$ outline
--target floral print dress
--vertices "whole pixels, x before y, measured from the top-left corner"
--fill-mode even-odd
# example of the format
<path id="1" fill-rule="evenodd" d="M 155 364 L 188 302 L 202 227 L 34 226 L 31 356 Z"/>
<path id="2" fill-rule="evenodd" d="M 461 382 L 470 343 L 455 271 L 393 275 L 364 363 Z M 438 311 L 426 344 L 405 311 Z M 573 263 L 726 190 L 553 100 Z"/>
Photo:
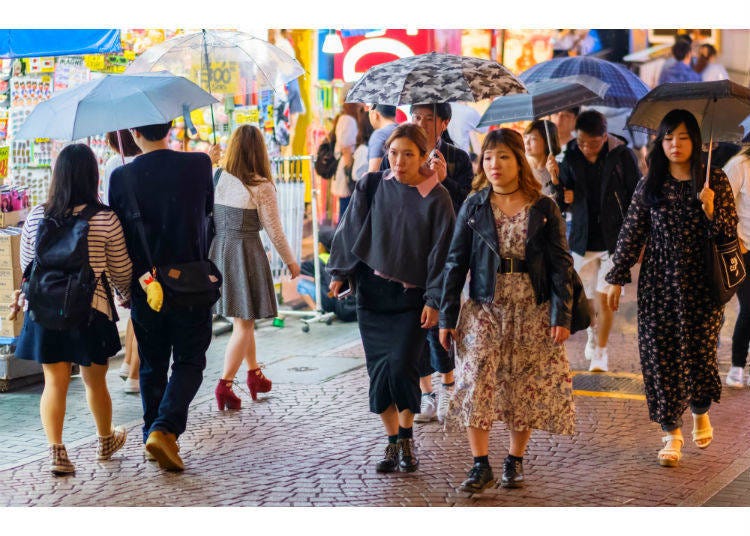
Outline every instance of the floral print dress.
<path id="1" fill-rule="evenodd" d="M 608 283 L 622 285 L 631 282 L 629 269 L 636 263 L 644 244 L 646 246 L 638 283 L 638 333 L 640 357 L 650 420 L 669 426 L 681 423 L 681 417 L 691 402 L 701 405 L 720 400 L 721 386 L 717 358 L 717 341 L 722 322 L 723 308 L 715 304 L 710 296 L 704 263 L 704 250 L 708 233 L 724 237 L 735 237 L 738 220 L 728 179 L 719 168 L 712 171 L 710 184 L 715 193 L 713 221 L 709 221 L 692 191 L 690 181 L 679 181 L 671 177 L 665 180 L 663 188 L 665 202 L 652 208 L 645 206 L 643 198 L 644 178 L 638 185 L 619 236 L 613 259 L 614 266 L 605 278 Z"/>
<path id="2" fill-rule="evenodd" d="M 466 426 L 490 431 L 494 421 L 503 421 L 513 431 L 539 429 L 560 434 L 572 434 L 574 430 L 574 407 L 572 397 L 572 381 L 564 345 L 555 344 L 550 335 L 550 305 L 548 301 L 537 305 L 529 273 L 498 273 L 493 303 L 484 303 L 468 300 L 462 306 L 457 327 L 456 368 L 456 387 L 446 418 L 447 428 Z M 508 216 L 493 206 L 501 256 L 524 259 L 529 213 L 528 205 L 514 216 Z"/>

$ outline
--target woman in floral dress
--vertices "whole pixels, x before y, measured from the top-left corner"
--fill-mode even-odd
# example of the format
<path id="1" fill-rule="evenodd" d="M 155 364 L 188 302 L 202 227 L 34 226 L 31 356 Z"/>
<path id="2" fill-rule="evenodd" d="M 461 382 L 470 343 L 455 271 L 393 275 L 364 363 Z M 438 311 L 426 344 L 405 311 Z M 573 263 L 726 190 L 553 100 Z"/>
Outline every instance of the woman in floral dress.
<path id="1" fill-rule="evenodd" d="M 723 310 L 711 297 L 704 262 L 705 246 L 709 235 L 722 239 L 735 238 L 738 221 L 730 184 L 722 170 L 711 170 L 710 186 L 704 186 L 705 170 L 701 162 L 701 132 L 695 117 L 686 110 L 673 110 L 663 117 L 658 135 L 648 156 L 649 172 L 636 189 L 613 256 L 614 267 L 607 275 L 609 304 L 617 311 L 621 286 L 630 282 L 630 270 L 645 247 L 638 287 L 638 327 L 639 349 L 650 419 L 658 423 L 667 434 L 661 439 L 665 444 L 658 454 L 660 466 L 677 466 L 682 454 L 682 415 L 689 406 L 693 415 L 693 440 L 698 448 L 706 448 L 714 437 L 707 413 L 713 400 L 719 402 L 721 389 L 716 351 Z"/>
<path id="2" fill-rule="evenodd" d="M 509 129 L 501 129 L 488 134 L 479 157 L 482 167 L 474 182 L 475 193 L 466 200 L 459 213 L 446 265 L 440 320 L 441 343 L 447 348 L 452 337 L 456 342 L 457 387 L 446 417 L 447 424 L 466 426 L 474 461 L 469 477 L 461 486 L 461 490 L 475 493 L 491 487 L 496 481 L 489 463 L 489 435 L 494 421 L 504 421 L 510 431 L 510 448 L 504 464 L 501 486 L 518 488 L 523 482 L 523 456 L 533 428 L 560 434 L 573 434 L 574 412 L 571 377 L 563 343 L 569 336 L 572 300 L 572 258 L 568 252 L 564 222 L 555 202 L 542 194 L 526 159 L 521 135 Z M 470 270 L 470 300 L 459 309 L 461 290 Z"/>

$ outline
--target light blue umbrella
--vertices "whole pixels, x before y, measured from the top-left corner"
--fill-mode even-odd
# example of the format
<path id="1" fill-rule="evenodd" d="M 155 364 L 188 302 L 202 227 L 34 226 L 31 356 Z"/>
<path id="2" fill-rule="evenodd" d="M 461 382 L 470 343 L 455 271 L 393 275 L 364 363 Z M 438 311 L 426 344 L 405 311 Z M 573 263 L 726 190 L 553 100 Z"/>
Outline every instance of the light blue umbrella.
<path id="1" fill-rule="evenodd" d="M 60 140 L 75 140 L 98 134 L 145 125 L 165 123 L 187 112 L 218 102 L 214 97 L 186 78 L 176 76 L 166 71 L 133 75 L 119 74 L 109 75 L 61 92 L 36 106 L 21 127 L 17 139 L 49 138 Z"/>

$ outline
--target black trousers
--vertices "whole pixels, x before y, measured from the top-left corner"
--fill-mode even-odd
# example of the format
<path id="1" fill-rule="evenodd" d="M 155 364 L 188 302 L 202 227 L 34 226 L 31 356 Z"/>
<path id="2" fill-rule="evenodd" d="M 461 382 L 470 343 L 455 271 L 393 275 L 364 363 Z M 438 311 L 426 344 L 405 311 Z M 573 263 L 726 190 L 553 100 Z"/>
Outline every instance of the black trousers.
<path id="1" fill-rule="evenodd" d="M 131 315 L 140 358 L 140 376 L 141 396 L 144 414 L 143 438 L 144 444 L 151 431 L 159 430 L 180 435 L 185 431 L 189 406 L 201 385 L 206 364 L 206 353 L 212 338 L 211 311 L 208 307 L 194 310 L 156 312 L 150 309 L 143 296 L 132 296 Z M 170 356 L 172 363 L 172 371 L 169 375 Z"/>
<path id="2" fill-rule="evenodd" d="M 747 356 L 750 345 L 750 278 L 746 278 L 741 284 L 738 289 L 737 294 L 739 305 L 739 310 L 732 338 L 732 366 L 744 368 L 747 363 Z M 745 265 L 750 267 L 750 252 L 743 254 Z"/>

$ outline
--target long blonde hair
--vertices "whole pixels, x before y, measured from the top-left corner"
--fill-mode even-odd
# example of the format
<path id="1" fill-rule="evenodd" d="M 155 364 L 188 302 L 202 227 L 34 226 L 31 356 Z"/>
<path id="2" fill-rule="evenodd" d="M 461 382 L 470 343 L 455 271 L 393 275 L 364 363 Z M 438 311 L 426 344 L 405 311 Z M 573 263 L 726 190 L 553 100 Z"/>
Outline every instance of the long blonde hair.
<path id="1" fill-rule="evenodd" d="M 240 125 L 232 134 L 228 143 L 226 153 L 223 158 L 221 164 L 224 169 L 239 179 L 248 186 L 258 185 L 266 181 L 273 182 L 270 163 L 262 133 L 255 125 Z"/>
<path id="2" fill-rule="evenodd" d="M 519 170 L 519 186 L 521 190 L 530 201 L 536 201 L 541 195 L 541 186 L 534 176 L 531 168 L 526 158 L 522 135 L 512 129 L 502 128 L 489 133 L 484 140 L 479 158 L 479 170 L 472 183 L 472 191 L 477 192 L 485 188 L 490 184 L 484 171 L 483 162 L 485 153 L 501 144 L 506 145 L 515 156 Z"/>

